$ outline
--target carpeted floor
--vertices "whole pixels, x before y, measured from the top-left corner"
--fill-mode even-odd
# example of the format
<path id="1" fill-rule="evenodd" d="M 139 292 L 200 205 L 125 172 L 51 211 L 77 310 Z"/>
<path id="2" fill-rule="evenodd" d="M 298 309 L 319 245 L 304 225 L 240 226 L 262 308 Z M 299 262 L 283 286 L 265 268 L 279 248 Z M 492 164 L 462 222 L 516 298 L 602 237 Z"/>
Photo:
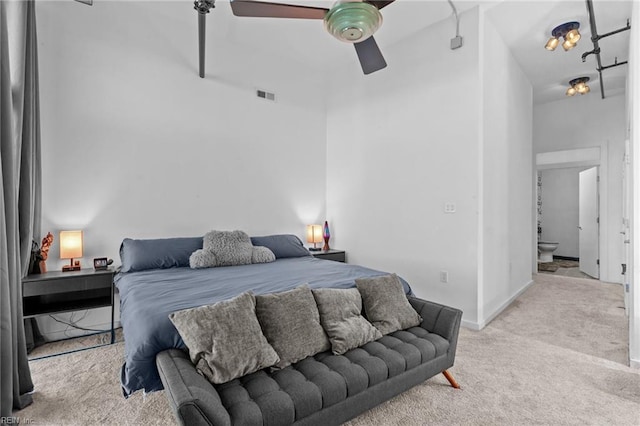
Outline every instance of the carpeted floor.
<path id="1" fill-rule="evenodd" d="M 622 308 L 623 295 L 621 286 L 602 283 L 598 281 L 538 274 L 533 285 L 493 322 L 479 332 L 461 329 L 455 366 L 450 370 L 462 387 L 460 391 L 451 388 L 441 374 L 350 421 L 348 426 L 391 425 L 630 425 L 640 425 L 640 371 L 626 367 L 627 321 Z M 123 342 L 112 345 L 30 362 L 36 389 L 33 405 L 15 414 L 25 423 L 44 425 L 129 424 L 176 424 L 162 391 L 146 395 L 139 393 L 127 399 L 122 398 L 118 381 L 119 368 L 123 359 Z M 55 350 L 55 343 L 40 351 Z M 66 341 L 67 349 L 74 343 Z"/>

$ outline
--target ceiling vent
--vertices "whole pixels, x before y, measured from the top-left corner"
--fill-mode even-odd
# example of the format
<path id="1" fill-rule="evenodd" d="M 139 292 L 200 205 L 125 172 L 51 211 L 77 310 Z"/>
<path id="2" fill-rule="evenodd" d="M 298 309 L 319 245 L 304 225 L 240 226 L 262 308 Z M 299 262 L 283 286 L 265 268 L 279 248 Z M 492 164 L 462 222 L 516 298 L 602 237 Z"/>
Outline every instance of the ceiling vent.
<path id="1" fill-rule="evenodd" d="M 275 101 L 275 94 L 261 90 L 258 90 L 256 91 L 257 97 L 272 101 Z"/>

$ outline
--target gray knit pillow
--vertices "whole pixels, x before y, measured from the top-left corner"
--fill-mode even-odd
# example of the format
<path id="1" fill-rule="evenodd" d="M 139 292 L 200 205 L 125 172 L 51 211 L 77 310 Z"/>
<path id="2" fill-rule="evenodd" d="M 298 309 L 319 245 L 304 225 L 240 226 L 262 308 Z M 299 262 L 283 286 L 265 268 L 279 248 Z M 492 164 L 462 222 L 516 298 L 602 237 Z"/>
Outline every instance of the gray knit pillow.
<path id="1" fill-rule="evenodd" d="M 250 238 L 245 232 L 237 230 L 235 231 L 214 231 L 207 232 L 203 238 L 203 249 L 214 252 L 216 259 L 216 266 L 221 266 L 244 265 L 252 263 L 252 258 L 253 246 Z"/>
<path id="2" fill-rule="evenodd" d="M 189 259 L 189 263 L 190 267 L 194 269 L 216 267 L 216 258 L 215 254 L 211 251 L 202 249 L 198 249 L 192 253 Z"/>
<path id="3" fill-rule="evenodd" d="M 325 288 L 312 290 L 319 311 L 321 323 L 330 340 L 332 352 L 338 356 L 350 350 L 382 337 L 381 333 L 361 315 L 362 307 L 362 298 L 357 288 L 341 289 Z"/>
<path id="4" fill-rule="evenodd" d="M 276 259 L 275 255 L 269 248 L 262 246 L 253 246 L 252 253 L 252 263 L 265 263 L 274 262 Z"/>
<path id="5" fill-rule="evenodd" d="M 410 304 L 404 292 L 403 286 L 396 274 L 387 275 L 368 278 L 360 278 L 355 280 L 357 288 L 361 294 L 366 315 L 369 321 L 384 335 L 391 333 L 398 330 L 402 330 L 419 325 L 423 320 Z"/>
<path id="6" fill-rule="evenodd" d="M 246 292 L 234 298 L 213 304 L 175 312 L 168 316 L 178 331 L 188 349 L 191 360 L 196 366 L 197 370 L 213 383 L 220 384 L 271 366 L 279 361 L 278 355 L 263 334 L 255 313 L 255 299 L 252 293 Z"/>
<path id="7" fill-rule="evenodd" d="M 245 265 L 255 263 L 266 263 L 275 261 L 276 257 L 272 251 L 266 247 L 254 247 L 249 236 L 244 231 L 214 231 L 207 232 L 203 238 L 203 248 L 192 253 L 189 259 L 189 264 L 191 268 L 204 268 L 239 265 Z"/>
<path id="8" fill-rule="evenodd" d="M 321 325 L 318 311 L 315 300 L 309 286 L 305 284 L 292 290 L 272 294 L 256 295 L 256 313 L 264 334 L 281 359 L 274 367 L 283 368 L 307 357 L 330 349 L 330 343 Z"/>

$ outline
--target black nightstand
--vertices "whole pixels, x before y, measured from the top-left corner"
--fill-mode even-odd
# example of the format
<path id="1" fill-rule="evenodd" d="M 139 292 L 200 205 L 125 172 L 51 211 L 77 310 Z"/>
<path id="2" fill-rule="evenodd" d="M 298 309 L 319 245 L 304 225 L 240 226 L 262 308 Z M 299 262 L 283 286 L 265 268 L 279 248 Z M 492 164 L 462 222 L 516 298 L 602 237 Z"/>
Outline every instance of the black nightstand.
<path id="1" fill-rule="evenodd" d="M 310 251 L 311 255 L 317 258 L 326 260 L 330 260 L 339 262 L 346 263 L 346 252 L 342 250 L 337 250 L 331 249 L 326 251 Z"/>
<path id="2" fill-rule="evenodd" d="M 115 271 L 111 269 L 104 270 L 82 269 L 82 270 L 69 272 L 51 271 L 41 274 L 30 275 L 23 279 L 23 317 L 28 318 L 43 315 L 104 307 L 111 307 L 111 343 L 115 343 L 114 314 L 114 292 L 113 279 Z"/>

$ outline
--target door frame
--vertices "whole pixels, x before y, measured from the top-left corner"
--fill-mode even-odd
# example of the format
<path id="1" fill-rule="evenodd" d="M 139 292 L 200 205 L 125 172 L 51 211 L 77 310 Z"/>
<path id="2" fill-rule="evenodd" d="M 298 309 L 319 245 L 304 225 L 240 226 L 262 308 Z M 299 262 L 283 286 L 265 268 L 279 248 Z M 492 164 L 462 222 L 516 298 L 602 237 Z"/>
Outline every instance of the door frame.
<path id="1" fill-rule="evenodd" d="M 600 179 L 599 186 L 599 215 L 600 219 L 598 248 L 600 255 L 600 281 L 610 281 L 608 241 L 607 229 L 609 221 L 607 207 L 608 203 L 607 160 L 608 144 L 605 140 L 600 146 L 567 150 L 539 153 L 535 154 L 535 163 L 533 180 L 535 200 L 538 196 L 537 177 L 539 170 L 551 169 L 598 166 Z M 532 226 L 534 230 L 532 268 L 532 273 L 537 273 L 537 205 L 535 202 L 532 220 Z"/>

